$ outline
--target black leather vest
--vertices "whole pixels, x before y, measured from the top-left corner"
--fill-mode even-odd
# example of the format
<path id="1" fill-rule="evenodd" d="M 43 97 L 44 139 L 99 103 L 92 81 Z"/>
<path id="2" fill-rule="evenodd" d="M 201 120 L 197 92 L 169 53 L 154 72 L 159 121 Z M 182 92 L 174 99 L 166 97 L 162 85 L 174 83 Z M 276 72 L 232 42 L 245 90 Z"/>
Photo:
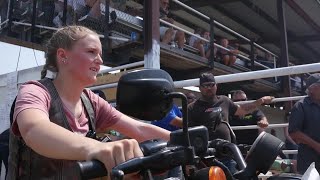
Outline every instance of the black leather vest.
<path id="1" fill-rule="evenodd" d="M 75 161 L 65 160 L 60 160 L 48 158 L 41 155 L 37 153 L 27 146 L 22 138 L 14 135 L 11 130 L 10 134 L 10 138 L 9 147 L 10 151 L 9 156 L 9 165 L 7 179 L 10 180 L 18 179 L 21 180 L 39 180 L 37 179 L 45 180 L 68 180 L 79 179 L 79 175 L 76 171 L 75 165 Z M 72 131 L 63 110 L 62 102 L 53 84 L 51 79 L 46 78 L 39 81 L 42 84 L 47 88 L 51 97 L 51 103 L 49 111 L 49 117 L 50 121 L 60 126 Z M 94 112 L 91 103 L 85 94 L 86 93 L 82 93 L 81 98 L 86 110 L 89 120 L 88 122 L 95 126 L 93 122 L 94 118 Z"/>

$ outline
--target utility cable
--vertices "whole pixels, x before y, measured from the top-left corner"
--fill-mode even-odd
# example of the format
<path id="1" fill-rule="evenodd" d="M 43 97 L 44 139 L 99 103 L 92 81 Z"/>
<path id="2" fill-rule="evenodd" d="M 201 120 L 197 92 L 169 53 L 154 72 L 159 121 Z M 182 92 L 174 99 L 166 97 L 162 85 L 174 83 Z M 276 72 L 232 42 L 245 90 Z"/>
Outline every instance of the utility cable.
<path id="1" fill-rule="evenodd" d="M 18 69 L 19 64 L 20 60 L 21 51 L 21 47 L 20 45 L 19 55 L 18 53 L 18 58 L 16 66 L 16 70 L 15 71 L 19 70 Z"/>

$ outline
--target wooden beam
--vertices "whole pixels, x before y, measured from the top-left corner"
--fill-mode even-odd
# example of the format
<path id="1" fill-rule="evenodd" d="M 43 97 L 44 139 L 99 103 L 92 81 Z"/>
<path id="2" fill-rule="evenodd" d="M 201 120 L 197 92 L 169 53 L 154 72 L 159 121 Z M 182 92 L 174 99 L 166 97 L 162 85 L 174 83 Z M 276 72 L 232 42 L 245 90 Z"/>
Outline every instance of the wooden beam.
<path id="1" fill-rule="evenodd" d="M 160 44 L 159 46 L 160 40 L 160 33 L 159 28 L 160 30 L 159 19 L 160 15 L 159 8 L 159 1 L 147 0 L 145 1 L 144 2 L 144 28 L 143 26 L 144 32 L 144 65 L 147 69 L 148 68 L 160 69 Z"/>
<path id="2" fill-rule="evenodd" d="M 26 41 L 15 38 L 14 38 L 7 36 L 0 36 L 0 41 L 6 43 L 15 45 L 33 49 L 41 51 L 44 51 L 45 49 L 45 47 L 43 45 L 39 44 Z"/>
<path id="3" fill-rule="evenodd" d="M 283 67 L 288 67 L 289 65 L 288 45 L 287 37 L 287 33 L 286 20 L 285 11 L 284 6 L 285 8 L 285 2 L 282 0 L 277 0 L 277 11 L 278 21 L 278 25 L 280 32 L 281 51 L 280 62 L 280 66 Z M 282 82 L 283 94 L 287 97 L 291 97 L 291 85 L 290 76 L 283 76 L 282 78 Z M 292 102 L 290 101 L 288 102 L 286 102 L 285 108 L 287 112 L 288 110 L 292 108 Z"/>
<path id="4" fill-rule="evenodd" d="M 300 17 L 304 19 L 307 24 L 308 24 L 315 30 L 319 33 L 320 33 L 320 26 L 305 12 L 298 4 L 297 5 L 295 1 L 291 0 L 286 0 L 286 2 Z"/>
<path id="5" fill-rule="evenodd" d="M 320 35 L 318 34 L 316 35 L 309 35 L 301 36 L 297 36 L 294 38 L 290 38 L 289 41 L 292 42 L 309 42 L 320 41 Z"/>
<path id="6" fill-rule="evenodd" d="M 292 42 L 290 43 L 297 42 L 311 42 L 320 41 L 320 35 L 316 34 L 318 35 L 308 35 L 302 36 L 288 37 L 288 42 Z M 271 38 L 269 39 L 261 39 L 257 41 L 257 43 L 264 44 L 269 43 L 273 43 L 279 40 L 276 38 Z"/>

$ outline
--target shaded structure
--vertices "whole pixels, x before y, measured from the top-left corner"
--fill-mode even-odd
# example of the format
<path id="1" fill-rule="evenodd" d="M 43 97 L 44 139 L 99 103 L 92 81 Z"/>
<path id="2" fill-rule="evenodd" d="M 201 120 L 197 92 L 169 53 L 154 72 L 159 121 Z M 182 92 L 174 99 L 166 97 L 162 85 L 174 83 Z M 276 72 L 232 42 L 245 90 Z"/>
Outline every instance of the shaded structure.
<path id="1" fill-rule="evenodd" d="M 319 62 L 320 53 L 316 50 L 320 48 L 320 5 L 318 1 L 308 0 L 304 1 L 296 0 L 220 0 L 214 1 L 198 0 L 170 1 L 170 16 L 176 21 L 172 24 L 167 24 L 160 19 L 159 23 L 158 2 L 137 0 L 115 1 L 109 0 L 101 2 L 98 7 L 85 5 L 90 9 L 81 9 L 83 4 L 69 4 L 65 1 L 54 1 L 50 4 L 39 0 L 25 1 L 16 0 L 1 6 L 1 10 L 7 13 L 1 13 L 1 20 L 0 24 L 1 32 L 0 40 L 9 43 L 42 50 L 43 44 L 59 26 L 59 21 L 63 24 L 75 24 L 87 26 L 97 31 L 101 36 L 103 44 L 104 64 L 112 67 L 145 60 L 145 67 L 157 67 L 160 62 L 160 68 L 168 71 L 174 80 L 183 80 L 197 77 L 201 72 L 210 71 L 216 75 L 220 75 L 251 71 L 269 68 L 282 67 L 298 64 L 303 64 Z M 220 94 L 226 94 L 235 89 L 243 89 L 253 98 L 264 95 L 287 96 L 303 94 L 303 80 L 305 75 L 299 75 L 298 77 L 276 78 L 261 79 L 220 85 Z M 167 44 L 160 43 L 158 25 L 173 26 L 174 29 L 182 29 L 186 35 L 186 40 L 192 36 L 196 27 L 210 32 L 210 38 L 206 40 L 211 50 L 210 59 L 205 59 L 200 56 L 198 50 L 186 44 L 182 50 Z M 219 45 L 220 38 L 227 38 L 232 45 L 236 44 L 239 51 L 238 58 L 235 65 L 227 66 L 220 62 L 213 52 L 224 48 Z"/>

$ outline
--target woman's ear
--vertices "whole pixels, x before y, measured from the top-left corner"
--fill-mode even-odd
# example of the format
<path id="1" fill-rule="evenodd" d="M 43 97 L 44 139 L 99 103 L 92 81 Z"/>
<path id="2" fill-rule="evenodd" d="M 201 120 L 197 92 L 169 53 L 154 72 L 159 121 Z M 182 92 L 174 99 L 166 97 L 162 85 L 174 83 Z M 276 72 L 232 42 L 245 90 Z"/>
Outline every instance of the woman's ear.
<path id="1" fill-rule="evenodd" d="M 62 48 L 58 48 L 57 51 L 56 55 L 57 57 L 58 62 L 59 61 L 63 61 L 64 60 L 65 62 L 68 58 L 67 59 L 67 54 L 66 50 Z"/>

